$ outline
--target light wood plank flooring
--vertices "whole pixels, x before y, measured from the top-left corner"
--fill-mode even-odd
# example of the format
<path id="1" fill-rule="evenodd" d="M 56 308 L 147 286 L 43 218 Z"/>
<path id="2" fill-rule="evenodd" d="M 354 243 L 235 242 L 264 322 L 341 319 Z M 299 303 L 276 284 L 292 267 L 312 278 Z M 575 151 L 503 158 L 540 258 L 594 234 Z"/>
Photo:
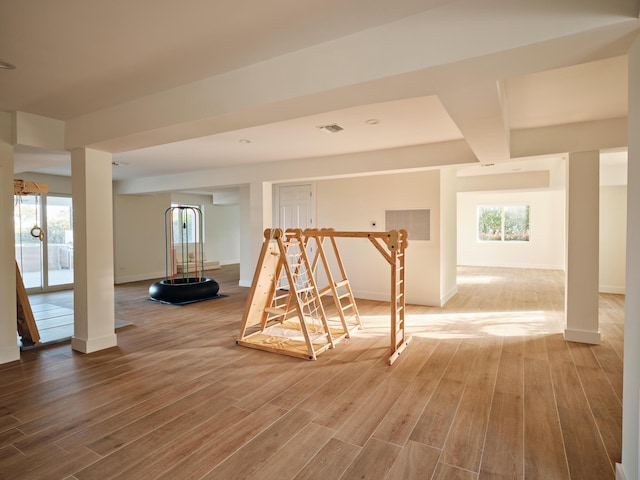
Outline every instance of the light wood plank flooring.
<path id="1" fill-rule="evenodd" d="M 22 345 L 19 339 L 19 344 L 22 350 L 37 348 L 59 342 L 70 340 L 74 332 L 74 301 L 73 290 L 63 290 L 51 292 L 32 294 L 29 295 L 29 300 L 40 337 L 40 342 L 36 345 Z M 115 318 L 115 328 L 118 329 L 132 324 Z"/>
<path id="2" fill-rule="evenodd" d="M 0 479 L 103 479 L 324 479 L 434 479 L 438 480 L 515 479 L 614 479 L 614 465 L 621 455 L 621 430 L 623 295 L 602 295 L 599 303 L 603 344 L 597 347 L 565 342 L 562 337 L 563 274 L 557 271 L 460 268 L 458 294 L 443 308 L 408 306 L 407 314 L 413 341 L 391 368 L 384 363 L 388 355 L 388 303 L 359 301 L 365 329 L 312 362 L 235 346 L 236 338 L 248 289 L 238 287 L 238 266 L 227 266 L 213 273 L 227 297 L 180 307 L 148 301 L 148 281 L 116 287 L 116 316 L 134 324 L 118 331 L 118 347 L 88 355 L 73 353 L 67 343 L 23 352 L 20 361 L 0 366 Z"/>

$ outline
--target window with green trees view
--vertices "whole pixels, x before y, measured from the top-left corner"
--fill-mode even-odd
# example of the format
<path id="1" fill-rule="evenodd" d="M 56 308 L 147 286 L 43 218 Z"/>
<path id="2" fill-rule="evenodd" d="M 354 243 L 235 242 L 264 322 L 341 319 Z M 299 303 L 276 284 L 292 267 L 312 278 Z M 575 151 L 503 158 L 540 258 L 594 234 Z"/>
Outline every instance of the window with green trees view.
<path id="1" fill-rule="evenodd" d="M 529 206 L 478 206 L 478 241 L 529 241 L 530 230 L 529 215 Z"/>

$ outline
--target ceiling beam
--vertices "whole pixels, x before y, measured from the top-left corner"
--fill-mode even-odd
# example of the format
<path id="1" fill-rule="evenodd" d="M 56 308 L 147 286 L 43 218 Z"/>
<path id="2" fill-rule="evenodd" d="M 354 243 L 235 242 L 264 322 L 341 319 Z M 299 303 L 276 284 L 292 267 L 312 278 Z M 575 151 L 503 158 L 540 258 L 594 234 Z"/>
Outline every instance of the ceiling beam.
<path id="1" fill-rule="evenodd" d="M 439 92 L 439 97 L 445 108 L 460 130 L 469 145 L 481 163 L 495 163 L 511 160 L 509 148 L 509 130 L 506 118 L 507 114 L 506 107 L 500 87 L 497 82 L 485 81 L 486 82 L 471 83 L 461 89 Z"/>
<path id="2" fill-rule="evenodd" d="M 535 128 L 512 130 L 511 135 L 511 153 L 514 158 L 563 153 L 589 151 L 623 147 L 627 146 L 627 117 L 619 118 Z"/>
<path id="3" fill-rule="evenodd" d="M 530 56 L 526 66 L 517 62 L 501 63 L 498 69 L 483 69 L 476 60 L 502 53 L 512 56 L 516 50 L 547 42 L 564 42 L 573 36 L 615 26 L 609 34 L 619 38 L 620 30 L 637 28 L 637 18 L 627 27 L 632 13 L 627 0 L 604 5 L 599 0 L 563 0 L 562 6 L 543 0 L 521 0 L 516 8 L 511 0 L 460 0 L 399 20 L 168 90 L 156 93 L 69 120 L 66 131 L 66 149 L 87 147 L 117 152 L 191 138 L 293 118 L 368 103 L 406 98 L 405 90 L 386 90 L 384 85 L 397 79 L 412 84 L 411 94 L 422 96 L 434 94 L 439 87 L 447 89 L 451 78 L 440 77 L 437 70 L 452 64 L 464 65 L 469 62 L 468 76 L 458 77 L 458 83 L 489 79 L 494 82 L 517 67 L 521 70 L 562 66 L 560 58 L 584 56 L 593 53 L 573 48 L 556 48 L 550 56 L 546 45 L 545 54 Z M 496 137 L 498 116 L 490 115 L 493 126 L 490 130 Z"/>
<path id="4" fill-rule="evenodd" d="M 222 167 L 201 171 L 136 179 L 125 179 L 114 183 L 114 194 L 142 194 L 176 190 L 176 184 L 182 190 L 210 190 L 216 187 L 235 186 L 257 181 L 278 182 L 308 180 L 391 173 L 396 173 L 401 171 L 422 170 L 444 166 L 477 163 L 477 159 L 464 140 L 459 140 L 413 146 L 316 158 L 309 158 L 230 167 Z"/>

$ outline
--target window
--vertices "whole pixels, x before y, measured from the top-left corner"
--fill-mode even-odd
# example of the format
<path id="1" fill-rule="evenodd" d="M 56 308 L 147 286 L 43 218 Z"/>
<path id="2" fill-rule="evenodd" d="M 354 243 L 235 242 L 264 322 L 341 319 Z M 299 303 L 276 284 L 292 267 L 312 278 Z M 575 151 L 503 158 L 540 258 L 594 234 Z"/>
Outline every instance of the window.
<path id="1" fill-rule="evenodd" d="M 520 241 L 528 242 L 530 233 L 529 212 L 529 205 L 522 205 L 518 206 L 478 206 L 478 240 L 491 242 L 496 241 Z"/>
<path id="2" fill-rule="evenodd" d="M 201 207 L 200 205 L 193 205 L 172 203 L 172 208 L 179 207 L 172 214 L 174 243 L 189 243 L 204 242 L 204 220 Z M 203 230 L 203 238 L 199 239 L 201 226 Z"/>

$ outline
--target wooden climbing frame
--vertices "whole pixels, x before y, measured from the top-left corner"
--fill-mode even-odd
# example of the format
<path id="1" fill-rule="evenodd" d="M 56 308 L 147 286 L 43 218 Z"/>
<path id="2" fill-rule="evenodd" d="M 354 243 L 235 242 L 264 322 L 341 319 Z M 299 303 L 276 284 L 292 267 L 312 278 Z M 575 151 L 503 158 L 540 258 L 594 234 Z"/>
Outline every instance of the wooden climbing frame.
<path id="1" fill-rule="evenodd" d="M 345 338 L 349 338 L 352 331 L 362 327 L 356 303 L 336 243 L 335 238 L 368 238 L 391 266 L 391 352 L 388 362 L 392 364 L 408 344 L 411 338 L 405 335 L 405 293 L 404 254 L 408 244 L 406 231 L 372 232 L 342 232 L 331 229 L 292 229 L 284 232 L 280 229 L 267 229 L 264 233 L 264 241 L 244 313 L 237 344 L 266 351 L 315 360 L 317 355 Z M 322 302 L 321 297 L 331 293 L 339 317 L 338 321 L 328 321 Z M 316 283 L 316 273 L 319 263 L 323 266 L 328 285 L 320 289 Z M 329 266 L 329 258 L 324 247 L 325 240 L 329 242 L 331 247 L 329 251 L 338 267 L 338 272 L 335 277 Z M 316 247 L 315 252 L 310 259 L 307 252 L 312 239 Z"/>

